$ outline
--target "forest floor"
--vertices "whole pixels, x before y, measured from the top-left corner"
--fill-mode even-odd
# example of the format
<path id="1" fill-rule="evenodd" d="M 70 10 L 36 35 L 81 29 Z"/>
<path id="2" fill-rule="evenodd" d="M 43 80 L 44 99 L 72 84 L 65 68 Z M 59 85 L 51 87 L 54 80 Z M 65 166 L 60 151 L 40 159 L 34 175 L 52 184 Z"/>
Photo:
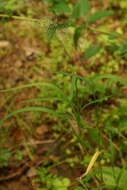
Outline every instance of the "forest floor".
<path id="1" fill-rule="evenodd" d="M 75 141 L 70 134 L 63 130 L 59 131 L 58 127 L 62 124 L 55 118 L 51 118 L 44 113 L 39 114 L 35 113 L 23 113 L 7 120 L 3 124 L 0 136 L 1 140 L 0 145 L 0 190 L 36 190 L 38 187 L 38 183 L 36 180 L 38 173 L 38 169 L 41 165 L 46 167 L 50 167 L 50 173 L 54 175 L 60 175 L 68 178 L 72 181 L 71 190 L 78 182 L 74 180 L 81 176 L 85 171 L 86 167 L 79 162 L 83 157 L 80 152 L 79 146 L 75 145 Z M 12 19 L 7 22 L 0 22 L 0 89 L 4 89 L 31 83 L 36 82 L 47 82 L 52 78 L 57 81 L 58 77 L 54 79 L 54 73 L 59 71 L 68 72 L 75 72 L 81 76 L 85 77 L 92 73 L 114 73 L 125 78 L 127 73 L 126 69 L 127 67 L 126 60 L 122 59 L 122 63 L 118 63 L 119 59 L 104 52 L 105 58 L 101 57 L 97 57 L 90 66 L 89 61 L 79 63 L 78 61 L 79 52 L 73 49 L 72 43 L 68 41 L 65 34 L 64 38 L 70 57 L 66 54 L 66 50 L 56 38 L 50 45 L 45 39 L 45 29 L 30 21 L 24 20 L 21 21 Z M 29 100 L 36 97 L 41 91 L 40 89 L 34 87 L 16 91 L 4 92 L 0 93 L 0 118 L 3 118 L 7 114 L 17 109 L 24 107 L 28 103 L 24 100 Z M 116 18 L 113 17 L 105 23 L 101 23 L 105 29 L 108 24 L 108 29 L 115 30 L 116 28 L 125 35 L 126 35 L 124 22 L 122 21 L 116 16 Z M 39 17 L 50 18 L 50 15 L 40 1 L 38 1 L 39 6 L 36 8 L 36 3 L 29 4 L 28 10 L 36 13 Z M 91 116 L 95 107 L 93 106 L 88 108 L 85 113 L 85 118 L 89 125 L 93 123 Z M 103 110 L 110 110 L 116 103 L 113 99 L 104 106 Z M 88 155 L 93 155 L 95 151 L 96 143 L 93 141 L 90 146 L 92 146 L 94 150 L 88 152 Z M 127 98 L 126 87 L 123 91 L 124 98 Z M 117 158 L 115 162 L 119 165 L 120 163 Z M 90 34 L 89 38 L 94 37 L 94 34 Z M 113 66 L 111 62 L 112 57 L 114 60 Z M 91 156 L 87 156 L 88 160 L 90 160 Z M 86 160 L 86 165 L 88 165 L 88 161 Z M 107 63 L 106 67 L 103 62 Z M 4 152 L 5 149 L 10 151 Z M 70 32 L 67 37 L 69 38 Z M 1 154 L 4 155 L 2 158 Z"/>
<path id="2" fill-rule="evenodd" d="M 4 89 L 22 85 L 23 84 L 27 84 L 36 81 L 43 81 L 49 79 L 53 72 L 45 68 L 45 63 L 41 63 L 41 67 L 37 71 L 41 54 L 45 54 L 45 57 L 50 52 L 50 48 L 43 40 L 41 32 L 37 27 L 27 21 L 17 21 L 13 20 L 6 23 L 0 23 L 0 86 L 1 89 Z M 16 121 L 12 121 L 11 125 L 8 121 L 4 123 L 4 128 L 10 126 L 9 132 L 5 132 L 4 136 L 5 140 L 4 145 L 0 146 L 3 148 L 13 149 L 12 154 L 14 155 L 18 147 L 20 151 L 24 152 L 25 156 L 23 160 L 18 163 L 13 156 L 9 161 L 7 167 L 0 168 L 0 190 L 31 190 L 35 189 L 34 184 L 32 181 L 36 174 L 36 170 L 35 168 L 45 161 L 53 162 L 51 161 L 57 159 L 59 153 L 58 148 L 59 144 L 56 140 L 52 139 L 52 132 L 50 129 L 51 121 L 47 122 L 36 127 L 35 134 L 28 134 L 31 127 L 33 128 L 32 123 L 27 124 L 24 122 L 25 128 L 30 128 L 25 131 L 18 126 L 19 125 Z M 18 94 L 12 93 L 0 93 L 0 116 L 1 118 L 5 115 L 12 109 L 16 109 L 22 107 L 21 101 L 32 98 L 34 98 L 37 92 L 35 88 L 30 89 L 26 89 L 22 91 Z M 68 170 L 67 164 L 61 163 L 57 169 L 52 170 L 52 173 L 58 173 L 65 176 L 71 178 L 80 176 L 80 168 L 72 169 Z M 24 141 L 31 144 L 29 145 L 33 146 L 35 150 L 33 158 L 29 158 L 29 150 L 27 153 L 27 147 L 25 148 L 23 144 Z M 45 154 L 46 151 L 52 149 L 53 149 L 52 154 L 47 157 Z M 32 116 L 28 116 L 30 120 Z"/>

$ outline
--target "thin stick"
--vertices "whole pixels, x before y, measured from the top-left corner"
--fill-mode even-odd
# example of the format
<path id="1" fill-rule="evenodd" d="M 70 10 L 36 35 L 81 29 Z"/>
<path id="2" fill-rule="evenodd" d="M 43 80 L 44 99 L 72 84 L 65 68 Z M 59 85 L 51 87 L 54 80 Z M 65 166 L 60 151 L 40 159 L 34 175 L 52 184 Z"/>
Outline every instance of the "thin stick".
<path id="1" fill-rule="evenodd" d="M 84 174 L 80 176 L 80 180 L 81 179 L 87 175 L 91 170 L 92 169 L 94 164 L 98 157 L 101 153 L 100 151 L 96 151 L 91 160 L 87 168 L 85 173 Z"/>

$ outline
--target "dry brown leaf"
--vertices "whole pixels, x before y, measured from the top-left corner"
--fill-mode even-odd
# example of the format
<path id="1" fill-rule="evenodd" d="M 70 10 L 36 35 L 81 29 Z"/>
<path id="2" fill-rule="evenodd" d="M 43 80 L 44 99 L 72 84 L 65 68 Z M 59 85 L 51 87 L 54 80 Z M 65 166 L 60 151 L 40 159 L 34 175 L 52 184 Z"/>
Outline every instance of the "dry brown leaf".
<path id="1" fill-rule="evenodd" d="M 37 171 L 35 167 L 31 167 L 28 171 L 27 173 L 27 177 L 31 178 L 36 176 L 37 175 Z"/>
<path id="2" fill-rule="evenodd" d="M 10 42 L 6 41 L 2 40 L 4 41 L 0 41 L 0 48 L 6 48 L 10 47 Z"/>
<path id="3" fill-rule="evenodd" d="M 48 133 L 48 126 L 46 125 L 42 125 L 38 127 L 37 126 L 36 133 L 37 135 L 41 135 L 42 137 L 47 131 Z"/>

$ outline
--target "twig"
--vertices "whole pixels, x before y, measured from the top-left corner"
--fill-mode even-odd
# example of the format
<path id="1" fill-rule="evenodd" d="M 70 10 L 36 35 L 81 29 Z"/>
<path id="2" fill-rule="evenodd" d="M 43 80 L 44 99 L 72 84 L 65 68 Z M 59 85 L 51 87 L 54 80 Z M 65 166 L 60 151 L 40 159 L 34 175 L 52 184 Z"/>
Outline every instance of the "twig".
<path id="1" fill-rule="evenodd" d="M 9 175 L 4 176 L 0 177 L 0 182 L 7 181 L 13 179 L 13 178 L 21 176 L 27 169 L 29 169 L 30 166 L 26 164 L 24 165 L 19 169 L 21 170 L 19 170 L 14 173 L 12 173 Z"/>
<path id="2" fill-rule="evenodd" d="M 55 140 L 51 139 L 49 140 L 38 141 L 34 141 L 34 140 L 29 142 L 25 142 L 25 144 L 29 145 L 33 145 L 46 144 L 55 142 Z"/>
<path id="3" fill-rule="evenodd" d="M 87 168 L 85 173 L 80 176 L 80 180 L 81 179 L 84 177 L 90 172 L 93 167 L 93 166 L 96 161 L 98 157 L 101 153 L 100 151 L 96 151 L 93 156 Z"/>

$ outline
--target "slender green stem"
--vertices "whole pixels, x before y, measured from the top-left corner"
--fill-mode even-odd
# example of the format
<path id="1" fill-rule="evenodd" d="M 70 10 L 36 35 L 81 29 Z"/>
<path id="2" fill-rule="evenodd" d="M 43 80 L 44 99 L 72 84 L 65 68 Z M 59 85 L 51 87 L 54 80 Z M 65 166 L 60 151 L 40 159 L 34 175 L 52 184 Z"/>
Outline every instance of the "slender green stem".
<path id="1" fill-rule="evenodd" d="M 30 18 L 23 16 L 25 17 L 21 16 L 16 16 L 12 15 L 12 16 L 5 14 L 0 14 L 0 18 L 11 18 L 17 20 L 25 20 L 33 22 L 39 22 L 39 19 Z"/>
<path id="2" fill-rule="evenodd" d="M 57 40 L 61 43 L 67 56 L 71 59 L 72 59 L 72 58 L 69 53 L 67 49 L 66 50 L 66 46 L 62 40 L 63 39 L 61 39 L 56 35 Z"/>
<path id="3" fill-rule="evenodd" d="M 81 184 L 84 189 L 84 190 L 88 190 L 87 186 L 83 183 L 81 179 L 78 178 L 77 181 Z"/>

